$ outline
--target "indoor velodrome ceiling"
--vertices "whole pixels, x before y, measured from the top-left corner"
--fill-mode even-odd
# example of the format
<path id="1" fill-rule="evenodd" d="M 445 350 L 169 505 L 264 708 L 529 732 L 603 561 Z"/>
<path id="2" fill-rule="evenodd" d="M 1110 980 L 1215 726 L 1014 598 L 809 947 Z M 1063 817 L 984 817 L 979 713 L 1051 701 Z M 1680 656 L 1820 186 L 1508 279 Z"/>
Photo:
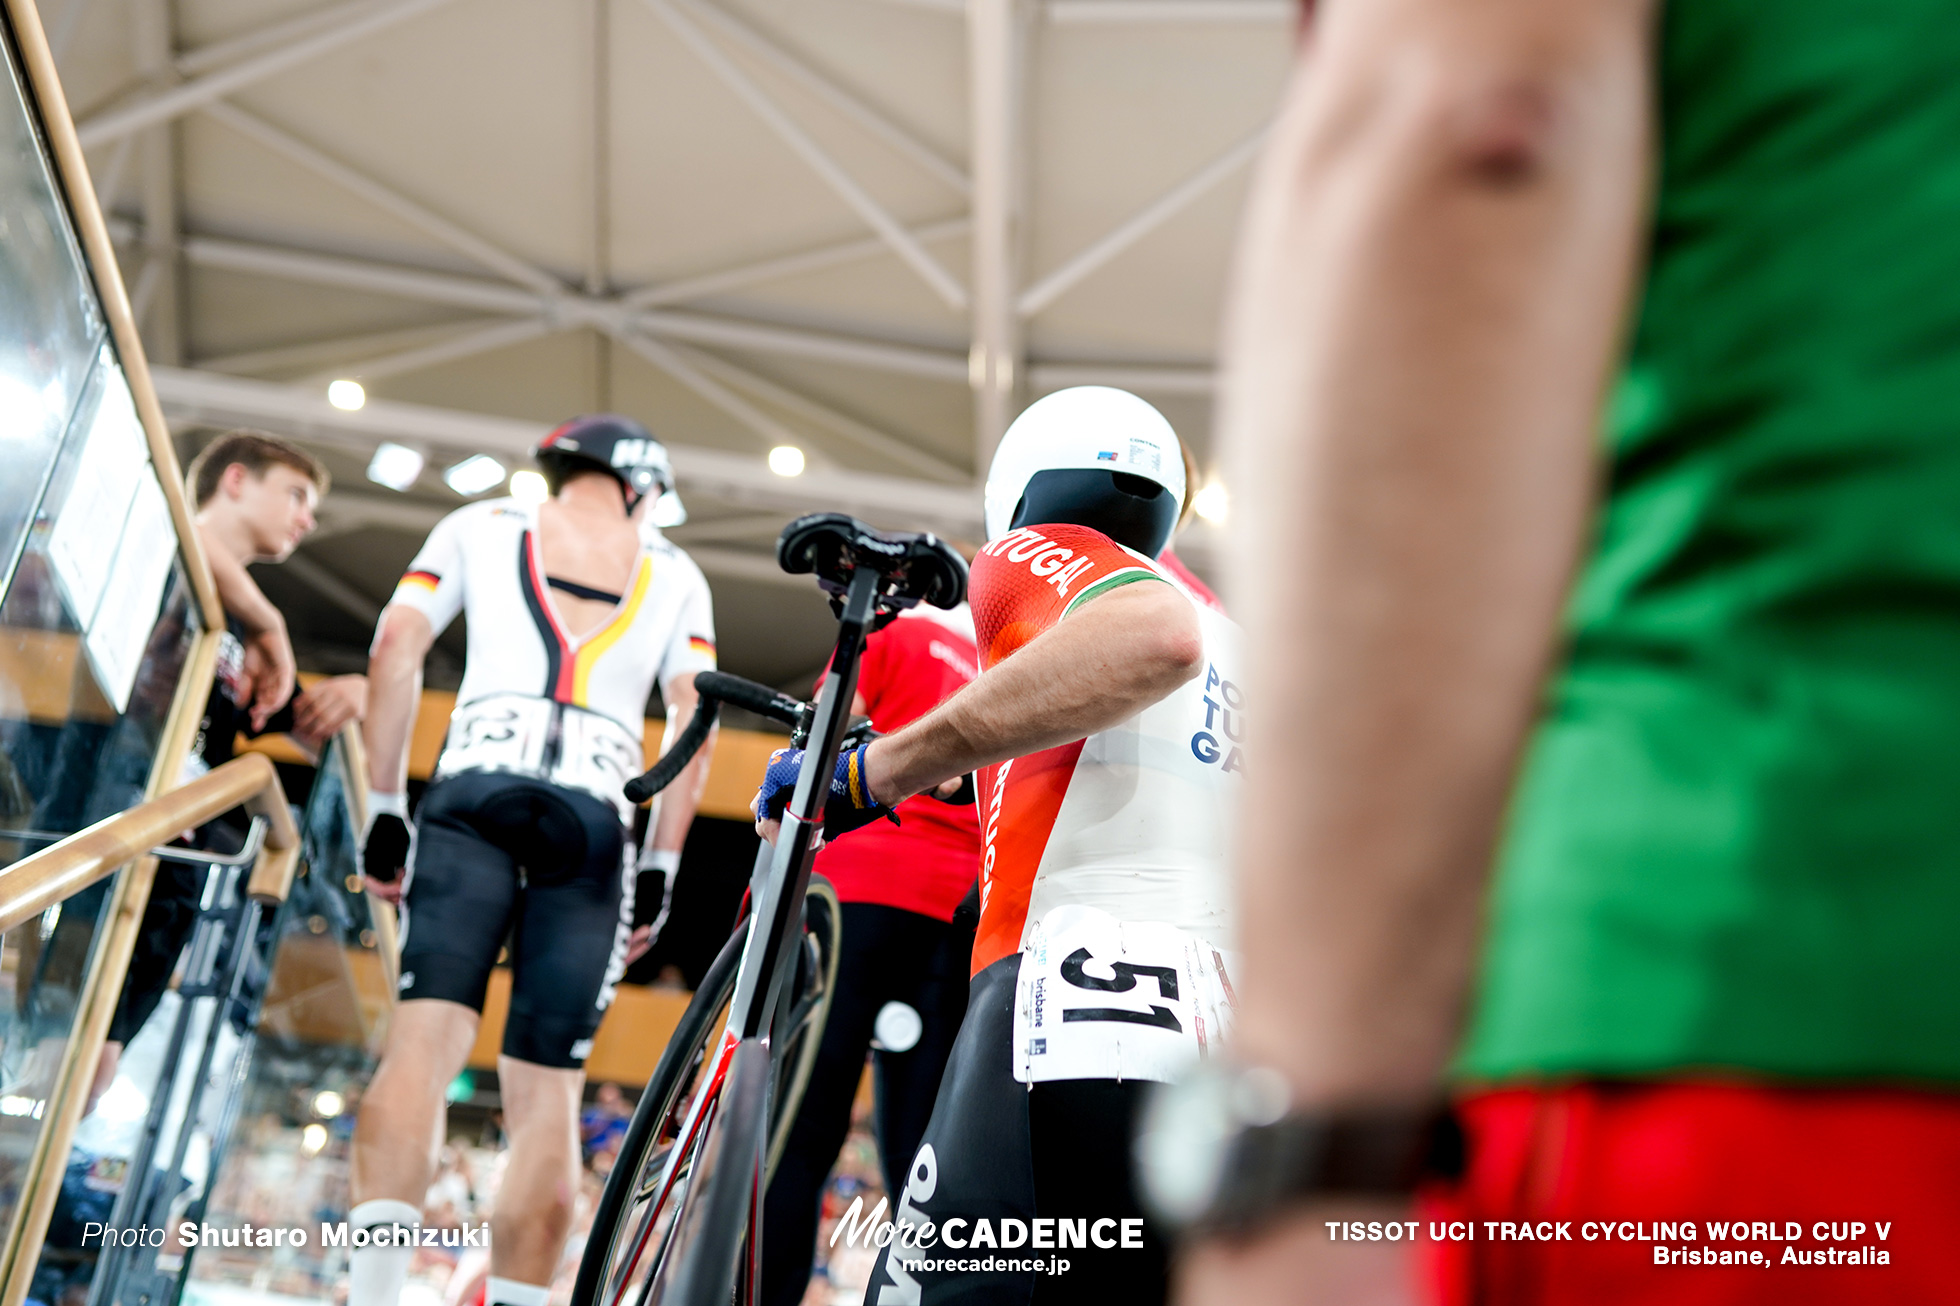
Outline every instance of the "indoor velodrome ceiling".
<path id="1" fill-rule="evenodd" d="M 41 9 L 164 401 L 186 456 L 219 428 L 248 424 L 301 439 L 336 473 L 318 535 L 265 585 L 296 617 L 303 664 L 327 671 L 359 666 L 378 607 L 427 526 L 462 501 L 442 472 L 474 452 L 515 468 L 547 425 L 582 410 L 613 409 L 640 417 L 674 448 L 691 520 L 671 533 L 699 559 L 715 588 L 725 666 L 777 684 L 806 681 L 827 646 L 828 614 L 813 592 L 774 573 L 768 546 L 791 513 L 840 506 L 880 523 L 978 536 L 976 468 L 1018 406 L 1053 387 L 1090 380 L 1130 386 L 1160 404 L 1206 465 L 1214 335 L 1248 162 L 1278 96 L 1296 30 L 1289 0 L 45 0 Z M 427 465 L 405 492 L 383 488 L 364 473 L 382 440 L 419 450 Z M 345 377 L 365 387 L 366 406 L 346 412 L 327 402 L 328 383 Z M 772 474 L 764 455 L 785 444 L 805 454 L 800 477 Z M 1202 570 L 1215 528 L 1200 523 L 1179 546 Z"/>

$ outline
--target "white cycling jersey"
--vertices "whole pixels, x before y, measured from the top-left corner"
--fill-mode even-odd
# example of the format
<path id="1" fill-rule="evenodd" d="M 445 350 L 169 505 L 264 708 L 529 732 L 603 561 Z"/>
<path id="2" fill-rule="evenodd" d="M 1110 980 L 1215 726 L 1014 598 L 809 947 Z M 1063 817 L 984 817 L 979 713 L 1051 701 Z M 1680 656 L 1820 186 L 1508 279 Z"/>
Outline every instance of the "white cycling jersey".
<path id="1" fill-rule="evenodd" d="M 644 711 L 655 686 L 717 665 L 709 588 L 698 568 L 684 552 L 650 529 L 636 568 L 609 621 L 581 636 L 571 637 L 557 615 L 541 556 L 534 510 L 512 498 L 466 505 L 438 523 L 396 587 L 391 603 L 421 611 L 438 634 L 462 613 L 469 629 L 465 671 L 436 776 L 487 770 L 525 774 L 592 793 L 631 818 L 620 787 L 644 767 Z"/>
<path id="2" fill-rule="evenodd" d="M 983 675 L 1102 592 L 1133 582 L 1167 582 L 1192 602 L 1203 643 L 1203 673 L 1125 721 L 1080 741 L 985 768 L 979 780 L 983 836 L 982 911 L 974 952 L 974 971 L 1018 953 L 1013 1064 L 1017 1080 L 1170 1078 L 1184 1062 L 1215 1049 L 1231 1019 L 1229 833 L 1244 767 L 1239 628 L 1157 564 L 1087 527 L 1044 525 L 1012 531 L 983 548 L 972 569 L 971 594 Z"/>

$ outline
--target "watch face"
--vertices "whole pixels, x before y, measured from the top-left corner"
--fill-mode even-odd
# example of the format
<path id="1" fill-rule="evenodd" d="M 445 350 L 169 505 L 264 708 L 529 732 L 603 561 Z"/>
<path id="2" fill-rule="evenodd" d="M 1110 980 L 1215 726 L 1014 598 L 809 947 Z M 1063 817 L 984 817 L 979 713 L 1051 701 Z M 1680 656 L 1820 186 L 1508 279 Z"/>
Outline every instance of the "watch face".
<path id="1" fill-rule="evenodd" d="M 1179 1082 L 1158 1087 L 1150 1097 L 1135 1148 L 1144 1199 L 1154 1215 L 1171 1225 L 1185 1226 L 1206 1212 L 1215 1200 L 1238 1122 L 1232 1099 L 1233 1077 L 1209 1066 Z"/>

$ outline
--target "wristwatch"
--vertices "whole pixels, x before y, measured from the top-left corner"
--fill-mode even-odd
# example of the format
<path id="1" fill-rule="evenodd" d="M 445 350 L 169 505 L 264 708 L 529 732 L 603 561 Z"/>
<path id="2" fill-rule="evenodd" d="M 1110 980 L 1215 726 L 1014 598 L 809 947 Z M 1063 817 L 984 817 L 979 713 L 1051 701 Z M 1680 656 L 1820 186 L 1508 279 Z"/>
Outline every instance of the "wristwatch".
<path id="1" fill-rule="evenodd" d="M 1135 1149 L 1141 1193 L 1146 1209 L 1177 1236 L 1247 1235 L 1297 1203 L 1319 1196 L 1407 1196 L 1425 1176 L 1452 1178 L 1461 1173 L 1464 1147 L 1460 1128 L 1447 1106 L 1359 1108 L 1333 1111 L 1295 1110 L 1288 1081 L 1278 1070 L 1211 1059 L 1183 1079 L 1157 1087 L 1146 1105 Z"/>

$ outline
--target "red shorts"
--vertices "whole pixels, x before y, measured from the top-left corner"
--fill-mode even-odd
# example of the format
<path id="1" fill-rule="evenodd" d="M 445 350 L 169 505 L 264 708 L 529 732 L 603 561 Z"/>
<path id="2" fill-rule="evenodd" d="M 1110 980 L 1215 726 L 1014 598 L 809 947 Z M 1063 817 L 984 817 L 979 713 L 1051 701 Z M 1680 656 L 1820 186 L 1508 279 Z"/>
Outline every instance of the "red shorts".
<path id="1" fill-rule="evenodd" d="M 1869 1302 L 1900 1306 L 1960 1301 L 1960 1093 L 1868 1088 L 1796 1088 L 1713 1082 L 1511 1088 L 1471 1096 L 1459 1108 L 1470 1147 L 1467 1173 L 1450 1189 L 1426 1193 L 1420 1205 L 1424 1277 L 1442 1306 L 1819 1306 Z"/>

